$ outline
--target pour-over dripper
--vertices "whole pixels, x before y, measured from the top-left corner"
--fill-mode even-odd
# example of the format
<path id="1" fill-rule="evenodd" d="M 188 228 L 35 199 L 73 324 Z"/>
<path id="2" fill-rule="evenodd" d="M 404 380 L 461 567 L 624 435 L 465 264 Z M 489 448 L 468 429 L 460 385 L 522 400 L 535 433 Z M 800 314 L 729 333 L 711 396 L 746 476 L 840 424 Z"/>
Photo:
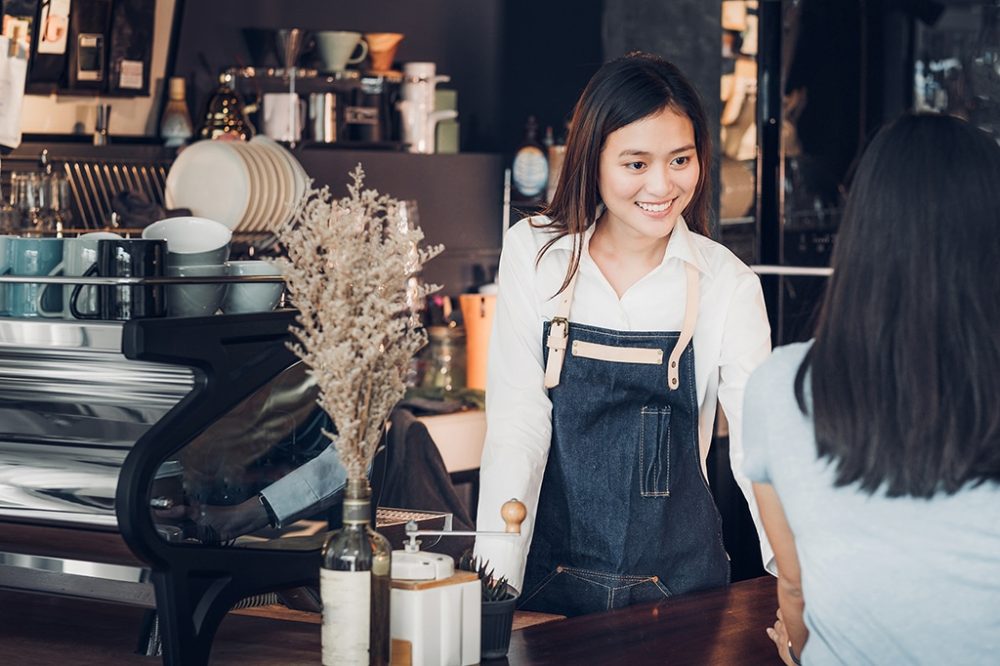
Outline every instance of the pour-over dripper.
<path id="1" fill-rule="evenodd" d="M 307 31 L 297 28 L 279 29 L 275 31 L 276 48 L 280 66 L 285 69 L 288 69 L 296 67 L 306 39 Z"/>

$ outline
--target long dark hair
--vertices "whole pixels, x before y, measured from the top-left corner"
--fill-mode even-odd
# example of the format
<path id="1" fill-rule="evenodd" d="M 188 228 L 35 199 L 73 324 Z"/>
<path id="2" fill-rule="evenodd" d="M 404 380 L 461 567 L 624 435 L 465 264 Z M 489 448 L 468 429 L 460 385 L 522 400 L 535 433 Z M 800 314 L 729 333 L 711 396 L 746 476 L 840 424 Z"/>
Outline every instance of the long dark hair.
<path id="1" fill-rule="evenodd" d="M 835 461 L 837 486 L 857 482 L 869 494 L 883 487 L 889 496 L 932 497 L 936 492 L 954 493 L 969 483 L 1000 480 L 1000 148 L 988 135 L 958 118 L 936 115 L 906 115 L 880 131 L 860 161 L 850 190 L 833 257 L 834 271 L 817 325 L 815 341 L 796 377 L 795 390 L 800 409 L 809 414 L 804 388 L 807 372 L 812 389 L 812 409 L 819 455 Z"/>
<path id="2" fill-rule="evenodd" d="M 589 81 L 574 109 L 563 166 L 552 201 L 543 212 L 552 221 L 538 226 L 554 231 L 554 235 L 539 252 L 538 259 L 561 237 L 574 233 L 574 250 L 561 290 L 565 289 L 578 266 L 582 249 L 582 233 L 594 223 L 600 201 L 598 185 L 600 157 L 607 136 L 618 129 L 668 108 L 688 118 L 693 126 L 700 171 L 696 192 L 682 214 L 688 225 L 695 231 L 707 235 L 711 191 L 710 180 L 712 145 L 705 113 L 698 93 L 677 67 L 656 55 L 634 52 L 604 64 Z"/>

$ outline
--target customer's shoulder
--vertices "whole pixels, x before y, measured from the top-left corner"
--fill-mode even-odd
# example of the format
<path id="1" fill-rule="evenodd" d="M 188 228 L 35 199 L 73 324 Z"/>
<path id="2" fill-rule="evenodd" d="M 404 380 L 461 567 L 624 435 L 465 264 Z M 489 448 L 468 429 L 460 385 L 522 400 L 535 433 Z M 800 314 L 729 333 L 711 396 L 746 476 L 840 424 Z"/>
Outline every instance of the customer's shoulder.
<path id="1" fill-rule="evenodd" d="M 765 405 L 769 409 L 778 409 L 788 401 L 794 400 L 794 391 L 792 391 L 797 373 L 805 357 L 812 345 L 811 341 L 791 344 L 775 348 L 767 359 L 753 371 L 747 383 L 746 390 L 747 400 L 756 402 L 758 408 Z M 805 393 L 810 394 L 807 385 Z"/>
<path id="2" fill-rule="evenodd" d="M 773 350 L 768 359 L 755 370 L 752 376 L 754 384 L 774 386 L 780 384 L 785 384 L 793 380 L 806 355 L 813 344 L 812 340 L 805 342 L 795 343 L 778 347 Z"/>

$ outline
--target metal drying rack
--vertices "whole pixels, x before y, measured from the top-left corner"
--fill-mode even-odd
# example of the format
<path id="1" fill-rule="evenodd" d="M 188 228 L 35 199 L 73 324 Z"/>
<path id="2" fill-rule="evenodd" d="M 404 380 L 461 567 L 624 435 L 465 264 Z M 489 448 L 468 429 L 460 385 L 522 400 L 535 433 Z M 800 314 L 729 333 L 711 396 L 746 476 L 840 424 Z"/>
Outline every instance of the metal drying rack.
<path id="1" fill-rule="evenodd" d="M 147 286 L 219 283 L 284 283 L 284 277 L 280 275 L 213 276 L 195 276 L 127 277 L 75 276 L 21 276 L 20 275 L 0 275 L 0 283 L 19 284 L 47 284 L 111 286 Z"/>

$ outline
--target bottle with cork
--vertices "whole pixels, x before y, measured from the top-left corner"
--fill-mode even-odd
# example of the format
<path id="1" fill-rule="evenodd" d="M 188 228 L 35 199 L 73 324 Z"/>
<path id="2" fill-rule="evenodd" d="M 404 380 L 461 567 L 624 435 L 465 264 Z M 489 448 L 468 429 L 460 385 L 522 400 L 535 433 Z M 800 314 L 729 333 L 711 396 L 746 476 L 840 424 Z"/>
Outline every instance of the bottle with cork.
<path id="1" fill-rule="evenodd" d="M 164 145 L 169 148 L 177 148 L 185 144 L 193 135 L 193 126 L 186 100 L 186 83 L 184 77 L 170 77 L 168 88 L 168 102 L 161 117 L 160 128 L 160 136 L 164 141 Z"/>
<path id="2" fill-rule="evenodd" d="M 516 199 L 523 203 L 541 203 L 544 198 L 548 181 L 548 161 L 544 147 L 538 140 L 538 124 L 535 116 L 529 116 L 527 120 L 524 139 L 515 154 L 512 166 L 512 178 Z"/>

